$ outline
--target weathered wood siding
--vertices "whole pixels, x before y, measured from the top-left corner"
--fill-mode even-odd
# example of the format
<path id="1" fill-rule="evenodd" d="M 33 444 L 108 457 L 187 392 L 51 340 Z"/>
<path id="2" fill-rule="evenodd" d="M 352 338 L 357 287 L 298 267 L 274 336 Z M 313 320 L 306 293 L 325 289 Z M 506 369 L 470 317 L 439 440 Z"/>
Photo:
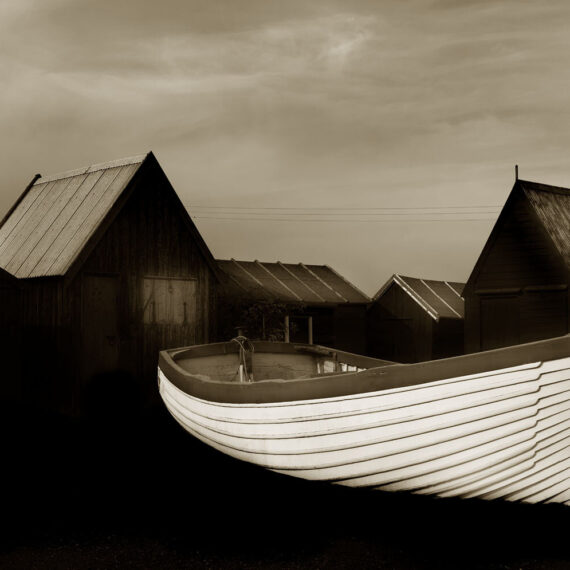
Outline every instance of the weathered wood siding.
<path id="1" fill-rule="evenodd" d="M 437 322 L 405 291 L 394 281 L 383 294 L 373 302 L 368 311 L 367 317 L 368 331 L 368 355 L 388 360 L 409 363 L 448 357 L 463 354 L 463 319 L 441 317 Z"/>
<path id="2" fill-rule="evenodd" d="M 504 288 L 562 283 L 566 283 L 567 269 L 551 245 L 550 239 L 536 218 L 527 201 L 516 195 L 511 204 L 507 205 L 505 215 L 499 232 L 481 266 L 475 285 L 475 290 Z"/>
<path id="3" fill-rule="evenodd" d="M 22 340 L 22 332 L 19 326 L 19 320 L 22 308 L 22 291 L 21 284 L 4 272 L 0 270 L 0 351 L 2 366 L 2 371 L 0 377 L 0 402 L 11 402 L 19 399 L 21 387 L 16 380 L 21 375 L 21 360 L 18 356 Z"/>
<path id="4" fill-rule="evenodd" d="M 378 358 L 400 362 L 417 362 L 431 359 L 433 338 L 433 319 L 406 293 L 397 284 L 392 284 L 384 294 L 372 304 L 368 311 L 367 319 L 368 325 L 368 355 Z"/>
<path id="5" fill-rule="evenodd" d="M 83 313 L 87 299 L 86 281 L 96 276 L 113 276 L 117 284 L 116 341 L 116 355 L 117 369 L 136 380 L 144 391 L 143 398 L 146 402 L 156 400 L 156 371 L 159 350 L 170 347 L 209 342 L 210 338 L 210 312 L 214 296 L 214 279 L 210 268 L 185 222 L 183 207 L 163 177 L 147 175 L 139 181 L 130 199 L 106 231 L 103 237 L 84 264 L 74 281 L 73 296 L 83 296 Z M 181 283 L 191 285 L 182 289 L 189 299 L 175 301 L 185 306 L 186 318 L 178 318 L 180 310 L 174 314 L 171 306 L 162 318 L 156 318 L 156 309 L 150 313 L 148 303 L 164 306 L 170 280 L 175 287 Z M 96 322 L 100 330 L 93 330 L 94 322 L 86 322 L 84 314 L 75 320 L 75 327 L 79 326 L 83 340 L 97 335 L 108 337 L 109 320 Z M 91 381 L 90 374 L 92 367 L 83 366 L 83 387 Z M 156 298 L 150 299 L 153 282 L 157 284 Z M 84 346 L 81 351 L 87 355 L 90 349 Z"/>
<path id="6" fill-rule="evenodd" d="M 169 347 L 208 342 L 215 331 L 210 324 L 215 306 L 215 278 L 194 233 L 189 229 L 184 207 L 158 168 L 143 166 L 136 179 L 132 193 L 118 205 L 111 218 L 103 221 L 92 241 L 87 243 L 69 274 L 59 277 L 26 279 L 20 324 L 22 345 L 33 351 L 34 358 L 23 359 L 22 388 L 24 397 L 43 406 L 66 413 L 81 414 L 99 407 L 97 413 L 104 414 L 108 406 L 148 405 L 157 402 L 156 373 L 159 350 Z M 171 305 L 165 313 L 167 318 L 153 319 L 143 303 L 149 300 L 149 283 L 169 281 L 192 285 L 181 290 L 192 297 L 184 300 L 170 294 L 170 287 L 162 287 L 163 295 L 171 295 L 168 299 L 152 299 L 163 307 L 168 302 L 177 304 L 176 316 Z M 180 318 L 179 305 L 187 318 Z"/>
<path id="7" fill-rule="evenodd" d="M 19 320 L 19 326 L 21 334 L 21 393 L 27 403 L 34 406 L 65 411 L 70 411 L 72 387 L 74 382 L 73 371 L 73 361 L 76 356 L 70 347 L 74 342 L 73 334 L 68 323 L 69 314 L 63 280 L 58 278 L 40 278 L 27 280 L 22 283 L 22 308 Z"/>
<path id="8" fill-rule="evenodd" d="M 445 358 L 462 354 L 464 350 L 464 319 L 457 319 L 441 318 L 438 322 L 432 322 L 432 328 L 433 334 L 431 359 L 436 359 Z"/>
<path id="9" fill-rule="evenodd" d="M 568 332 L 568 268 L 553 246 L 552 242 L 523 195 L 519 194 L 510 197 L 464 292 L 466 317 L 465 322 L 465 352 L 474 352 L 562 335 Z"/>

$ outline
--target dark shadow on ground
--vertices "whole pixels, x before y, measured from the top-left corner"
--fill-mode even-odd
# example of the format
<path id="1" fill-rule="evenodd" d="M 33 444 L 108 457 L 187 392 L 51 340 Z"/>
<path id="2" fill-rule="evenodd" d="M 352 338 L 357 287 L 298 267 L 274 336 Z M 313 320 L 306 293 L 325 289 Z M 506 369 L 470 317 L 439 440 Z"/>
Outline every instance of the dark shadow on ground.
<path id="1" fill-rule="evenodd" d="M 190 437 L 161 408 L 126 418 L 117 413 L 80 422 L 11 406 L 2 410 L 3 469 L 0 567 L 5 568 L 328 568 L 485 568 L 560 569 L 570 567 L 566 533 L 570 519 L 570 509 L 558 506 L 539 506 L 437 499 L 349 489 L 287 478 L 225 457 Z"/>

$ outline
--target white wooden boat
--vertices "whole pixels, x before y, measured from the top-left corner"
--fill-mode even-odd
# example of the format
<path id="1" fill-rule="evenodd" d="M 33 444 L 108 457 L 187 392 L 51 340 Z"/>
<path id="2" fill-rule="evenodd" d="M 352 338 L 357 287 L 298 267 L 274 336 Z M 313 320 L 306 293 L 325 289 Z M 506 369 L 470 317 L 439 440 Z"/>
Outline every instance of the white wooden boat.
<path id="1" fill-rule="evenodd" d="M 189 433 L 224 453 L 284 474 L 345 485 L 462 498 L 504 499 L 513 501 L 570 503 L 570 335 L 539 342 L 441 360 L 405 365 L 384 362 L 320 347 L 279 343 L 253 343 L 253 353 L 246 352 L 244 343 L 231 342 L 163 351 L 159 357 L 159 391 L 170 413 Z"/>

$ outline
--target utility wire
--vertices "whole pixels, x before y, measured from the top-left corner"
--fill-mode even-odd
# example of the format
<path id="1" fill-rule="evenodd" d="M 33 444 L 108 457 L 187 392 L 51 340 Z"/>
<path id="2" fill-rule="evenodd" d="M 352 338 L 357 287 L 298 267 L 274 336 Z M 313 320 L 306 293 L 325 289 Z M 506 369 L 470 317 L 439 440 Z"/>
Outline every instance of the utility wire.
<path id="1" fill-rule="evenodd" d="M 436 211 L 432 212 L 368 212 L 364 211 L 360 212 L 279 212 L 237 212 L 197 212 L 197 216 L 208 215 L 225 215 L 229 216 L 234 215 L 240 218 L 244 216 L 259 216 L 284 215 L 292 218 L 296 217 L 307 216 L 372 216 L 376 217 L 381 216 L 410 216 L 414 215 L 419 216 L 439 215 L 444 216 L 485 215 L 496 214 L 496 212 L 482 212 L 476 211 L 454 212 L 440 212 Z"/>
<path id="2" fill-rule="evenodd" d="M 357 223 L 400 222 L 439 222 L 486 221 L 496 219 L 500 206 L 481 205 L 471 206 L 448 205 L 442 206 L 360 207 L 311 206 L 301 207 L 289 207 L 223 206 L 219 205 L 203 206 L 198 205 L 191 208 L 193 213 L 192 218 L 199 219 L 225 221 L 305 222 L 345 222 Z"/>
<path id="3" fill-rule="evenodd" d="M 486 221 L 495 220 L 495 217 L 479 218 L 409 218 L 390 219 L 388 218 L 366 219 L 326 219 L 320 218 L 308 219 L 282 218 L 262 217 L 256 218 L 236 217 L 196 216 L 192 215 L 191 219 L 203 219 L 223 221 L 246 221 L 269 222 L 278 222 L 301 223 L 305 222 L 318 223 L 335 223 L 339 222 L 344 223 L 362 223 L 409 222 L 463 222 Z"/>
<path id="4" fill-rule="evenodd" d="M 306 207 L 257 207 L 253 206 L 249 207 L 241 206 L 210 206 L 192 205 L 191 209 L 238 210 L 270 210 L 283 211 L 287 210 L 300 211 L 313 211 L 317 212 L 325 210 L 332 211 L 350 211 L 361 210 L 368 211 L 375 210 L 373 211 L 418 210 L 449 210 L 453 209 L 472 210 L 486 209 L 495 211 L 499 211 L 502 206 L 434 206 L 421 206 L 415 207 L 411 206 L 393 207 L 328 207 L 324 206 Z"/>

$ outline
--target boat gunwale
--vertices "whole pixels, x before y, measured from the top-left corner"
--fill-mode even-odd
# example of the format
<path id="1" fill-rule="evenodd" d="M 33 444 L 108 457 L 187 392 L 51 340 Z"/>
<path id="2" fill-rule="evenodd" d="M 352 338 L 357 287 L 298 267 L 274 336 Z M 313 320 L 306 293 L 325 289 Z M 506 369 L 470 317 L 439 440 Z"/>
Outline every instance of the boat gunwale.
<path id="1" fill-rule="evenodd" d="M 348 353 L 331 348 L 309 345 L 285 343 L 254 342 L 255 349 L 261 352 L 289 353 L 308 352 L 325 356 L 335 355 L 366 361 L 371 364 L 381 362 L 380 365 L 357 372 L 342 372 L 296 379 L 271 379 L 252 382 L 241 382 L 207 379 L 190 373 L 177 364 L 176 360 L 186 357 L 233 353 L 239 350 L 237 343 L 227 342 L 170 349 L 159 352 L 159 368 L 172 384 L 187 394 L 210 402 L 234 404 L 262 404 L 291 402 L 358 395 L 396 388 L 414 386 L 435 381 L 485 373 L 535 362 L 554 360 L 570 356 L 570 334 L 565 336 L 443 359 L 410 364 L 399 364 Z"/>

